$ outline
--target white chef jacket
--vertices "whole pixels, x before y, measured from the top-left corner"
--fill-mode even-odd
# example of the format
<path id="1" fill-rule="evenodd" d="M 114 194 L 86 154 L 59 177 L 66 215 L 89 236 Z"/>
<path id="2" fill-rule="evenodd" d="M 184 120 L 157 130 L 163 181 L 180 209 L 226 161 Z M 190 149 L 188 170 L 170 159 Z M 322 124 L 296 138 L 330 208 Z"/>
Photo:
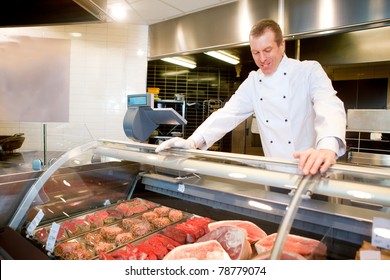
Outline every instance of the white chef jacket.
<path id="1" fill-rule="evenodd" d="M 345 153 L 345 140 L 346 116 L 343 102 L 337 97 L 330 80 L 320 64 L 315 61 L 299 61 L 295 59 L 291 59 L 284 55 L 280 64 L 275 73 L 269 76 L 264 75 L 261 70 L 252 71 L 244 82 L 240 86 L 224 107 L 213 113 L 201 124 L 190 138 L 194 140 L 198 148 L 207 149 L 226 134 L 254 113 L 256 117 L 265 156 L 292 159 L 294 151 L 303 151 L 309 148 L 317 148 L 334 150 L 338 157 Z"/>

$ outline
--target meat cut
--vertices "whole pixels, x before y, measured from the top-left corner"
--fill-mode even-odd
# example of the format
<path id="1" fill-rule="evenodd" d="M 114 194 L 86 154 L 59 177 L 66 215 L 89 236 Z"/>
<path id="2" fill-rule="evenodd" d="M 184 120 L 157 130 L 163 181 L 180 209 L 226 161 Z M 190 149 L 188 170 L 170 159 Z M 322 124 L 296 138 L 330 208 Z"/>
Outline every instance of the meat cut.
<path id="1" fill-rule="evenodd" d="M 240 259 L 242 260 L 251 258 L 252 252 L 252 248 L 247 238 L 247 233 L 244 229 L 234 226 L 221 226 L 211 231 L 203 236 L 197 240 L 197 243 L 206 241 L 211 240 L 215 240 L 219 242 L 224 249 L 229 255 L 232 260 L 236 260 Z"/>
<path id="2" fill-rule="evenodd" d="M 292 234 L 288 234 L 285 243 L 283 250 L 294 252 L 301 255 L 307 259 L 322 259 L 326 257 L 327 248 L 326 245 L 317 240 L 297 235 Z M 277 236 L 277 233 L 273 233 L 255 243 L 255 248 L 258 254 L 260 254 L 267 251 L 271 251 Z"/>
<path id="3" fill-rule="evenodd" d="M 189 243 L 193 243 L 199 238 L 209 231 L 208 228 L 208 224 L 213 221 L 206 217 L 193 217 L 186 220 L 185 222 L 174 225 L 169 226 L 164 229 L 164 234 L 169 237 L 182 244 Z"/>
<path id="4" fill-rule="evenodd" d="M 182 245 L 175 248 L 166 255 L 162 260 L 230 260 L 230 257 L 218 241 L 214 240 L 211 240 L 203 242 Z"/>
<path id="5" fill-rule="evenodd" d="M 241 220 L 223 220 L 221 221 L 216 221 L 208 224 L 208 229 L 211 231 L 219 227 L 226 226 L 236 226 L 245 230 L 246 230 L 247 234 L 248 241 L 251 243 L 254 243 L 259 240 L 267 236 L 266 232 L 259 227 L 255 224 L 249 221 Z"/>

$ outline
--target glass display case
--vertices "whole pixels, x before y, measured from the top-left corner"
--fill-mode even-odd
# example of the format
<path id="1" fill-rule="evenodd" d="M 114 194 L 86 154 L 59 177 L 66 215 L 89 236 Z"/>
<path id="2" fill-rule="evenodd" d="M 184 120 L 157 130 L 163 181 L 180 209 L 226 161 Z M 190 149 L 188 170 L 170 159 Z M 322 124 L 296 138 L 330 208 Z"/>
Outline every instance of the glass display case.
<path id="1" fill-rule="evenodd" d="M 390 193 L 390 173 L 388 169 L 342 164 L 335 164 L 327 173 L 304 177 L 297 168 L 296 162 L 273 159 L 264 157 L 209 151 L 172 149 L 155 154 L 156 145 L 106 140 L 102 139 L 85 144 L 65 153 L 44 170 L 37 172 L 28 172 L 0 177 L 1 213 L 0 255 L 4 258 L 19 259 L 111 259 L 127 250 L 145 242 L 152 237 L 156 238 L 172 232 L 180 224 L 196 218 L 209 223 L 223 222 L 227 225 L 252 225 L 245 230 L 249 236 L 254 227 L 273 240 L 267 258 L 283 260 L 288 243 L 293 239 L 309 240 L 317 245 L 306 258 L 318 258 L 318 248 L 322 248 L 320 258 L 327 259 L 353 259 L 364 242 L 371 243 L 384 250 L 389 249 Z M 135 220 L 150 221 L 150 231 L 129 234 L 128 222 Z M 261 258 L 257 245 L 260 238 L 251 240 L 251 254 L 246 255 L 246 259 Z M 96 233 L 103 234 L 99 250 L 95 247 L 87 252 L 80 249 L 89 248 L 91 238 L 97 238 Z M 192 243 L 210 231 L 210 226 L 195 238 L 187 233 L 184 243 Z M 117 234 L 122 238 L 116 240 Z"/>

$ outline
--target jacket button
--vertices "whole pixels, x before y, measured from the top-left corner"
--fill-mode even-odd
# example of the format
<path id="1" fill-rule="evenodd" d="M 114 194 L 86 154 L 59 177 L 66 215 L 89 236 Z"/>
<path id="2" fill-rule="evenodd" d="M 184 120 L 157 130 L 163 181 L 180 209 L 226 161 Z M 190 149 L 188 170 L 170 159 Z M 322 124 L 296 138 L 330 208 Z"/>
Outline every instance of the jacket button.
<path id="1" fill-rule="evenodd" d="M 291 144 L 291 141 L 288 141 L 288 144 Z"/>
<path id="2" fill-rule="evenodd" d="M 284 94 L 283 98 L 285 99 L 286 97 Z"/>
<path id="3" fill-rule="evenodd" d="M 261 78 L 259 81 L 260 82 L 262 82 Z"/>
<path id="4" fill-rule="evenodd" d="M 273 142 L 271 139 L 270 143 L 272 144 Z"/>
<path id="5" fill-rule="evenodd" d="M 260 98 L 260 101 L 263 101 L 263 98 Z"/>
<path id="6" fill-rule="evenodd" d="M 288 73 L 284 72 L 284 76 L 285 75 Z"/>
<path id="7" fill-rule="evenodd" d="M 267 124 L 269 121 L 270 120 L 266 120 Z"/>
<path id="8" fill-rule="evenodd" d="M 286 122 L 289 120 L 285 119 L 285 123 Z"/>

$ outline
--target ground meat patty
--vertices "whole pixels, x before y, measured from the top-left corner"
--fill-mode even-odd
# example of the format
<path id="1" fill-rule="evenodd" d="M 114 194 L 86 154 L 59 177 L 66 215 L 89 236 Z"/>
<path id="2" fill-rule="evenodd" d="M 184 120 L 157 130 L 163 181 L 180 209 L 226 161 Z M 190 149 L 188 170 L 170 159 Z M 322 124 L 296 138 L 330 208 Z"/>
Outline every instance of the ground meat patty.
<path id="1" fill-rule="evenodd" d="M 84 240 L 87 245 L 94 246 L 94 245 L 104 241 L 104 240 L 103 236 L 99 233 L 95 233 L 97 232 L 93 233 L 87 233 L 84 238 Z"/>
<path id="2" fill-rule="evenodd" d="M 165 206 L 162 206 L 155 208 L 153 211 L 158 214 L 159 217 L 168 217 L 169 212 L 171 209 Z"/>
<path id="3" fill-rule="evenodd" d="M 149 222 L 151 222 L 155 219 L 159 217 L 158 214 L 152 211 L 148 211 L 150 212 L 146 212 L 142 214 L 142 218 L 143 218 Z"/>
<path id="4" fill-rule="evenodd" d="M 171 220 L 167 217 L 157 217 L 159 218 L 155 218 L 152 222 L 153 225 L 157 228 L 165 227 L 166 226 L 170 224 L 171 222 Z"/>
<path id="5" fill-rule="evenodd" d="M 171 209 L 168 214 L 169 219 L 173 222 L 176 222 L 182 219 L 183 219 L 183 212 L 179 210 L 173 209 Z"/>
<path id="6" fill-rule="evenodd" d="M 89 260 L 93 258 L 93 255 L 89 250 L 85 249 L 78 249 L 76 250 L 71 252 L 68 259 L 71 260 Z"/>
<path id="7" fill-rule="evenodd" d="M 54 254 L 59 257 L 66 259 L 69 259 L 72 252 L 79 249 L 82 249 L 82 245 L 78 242 L 68 241 L 70 242 L 67 242 L 61 243 L 55 246 L 54 250 Z"/>
<path id="8" fill-rule="evenodd" d="M 115 248 L 115 247 L 113 243 L 103 242 L 98 242 L 94 247 L 94 251 L 96 255 L 97 255 L 102 252 L 106 252 Z"/>
<path id="9" fill-rule="evenodd" d="M 122 227 L 126 230 L 131 232 L 135 235 L 137 236 L 141 236 L 146 234 L 152 231 L 153 229 L 152 224 L 147 221 L 142 219 L 134 218 L 126 218 L 122 220 Z"/>
<path id="10" fill-rule="evenodd" d="M 117 235 L 115 239 L 115 244 L 118 246 L 123 244 L 128 243 L 134 239 L 134 237 L 133 233 L 129 232 L 125 232 Z"/>
<path id="11" fill-rule="evenodd" d="M 112 226 L 108 227 L 104 227 L 100 229 L 100 233 L 106 241 L 111 242 L 113 242 L 118 234 L 122 233 L 124 230 L 121 228 L 117 226 Z"/>

